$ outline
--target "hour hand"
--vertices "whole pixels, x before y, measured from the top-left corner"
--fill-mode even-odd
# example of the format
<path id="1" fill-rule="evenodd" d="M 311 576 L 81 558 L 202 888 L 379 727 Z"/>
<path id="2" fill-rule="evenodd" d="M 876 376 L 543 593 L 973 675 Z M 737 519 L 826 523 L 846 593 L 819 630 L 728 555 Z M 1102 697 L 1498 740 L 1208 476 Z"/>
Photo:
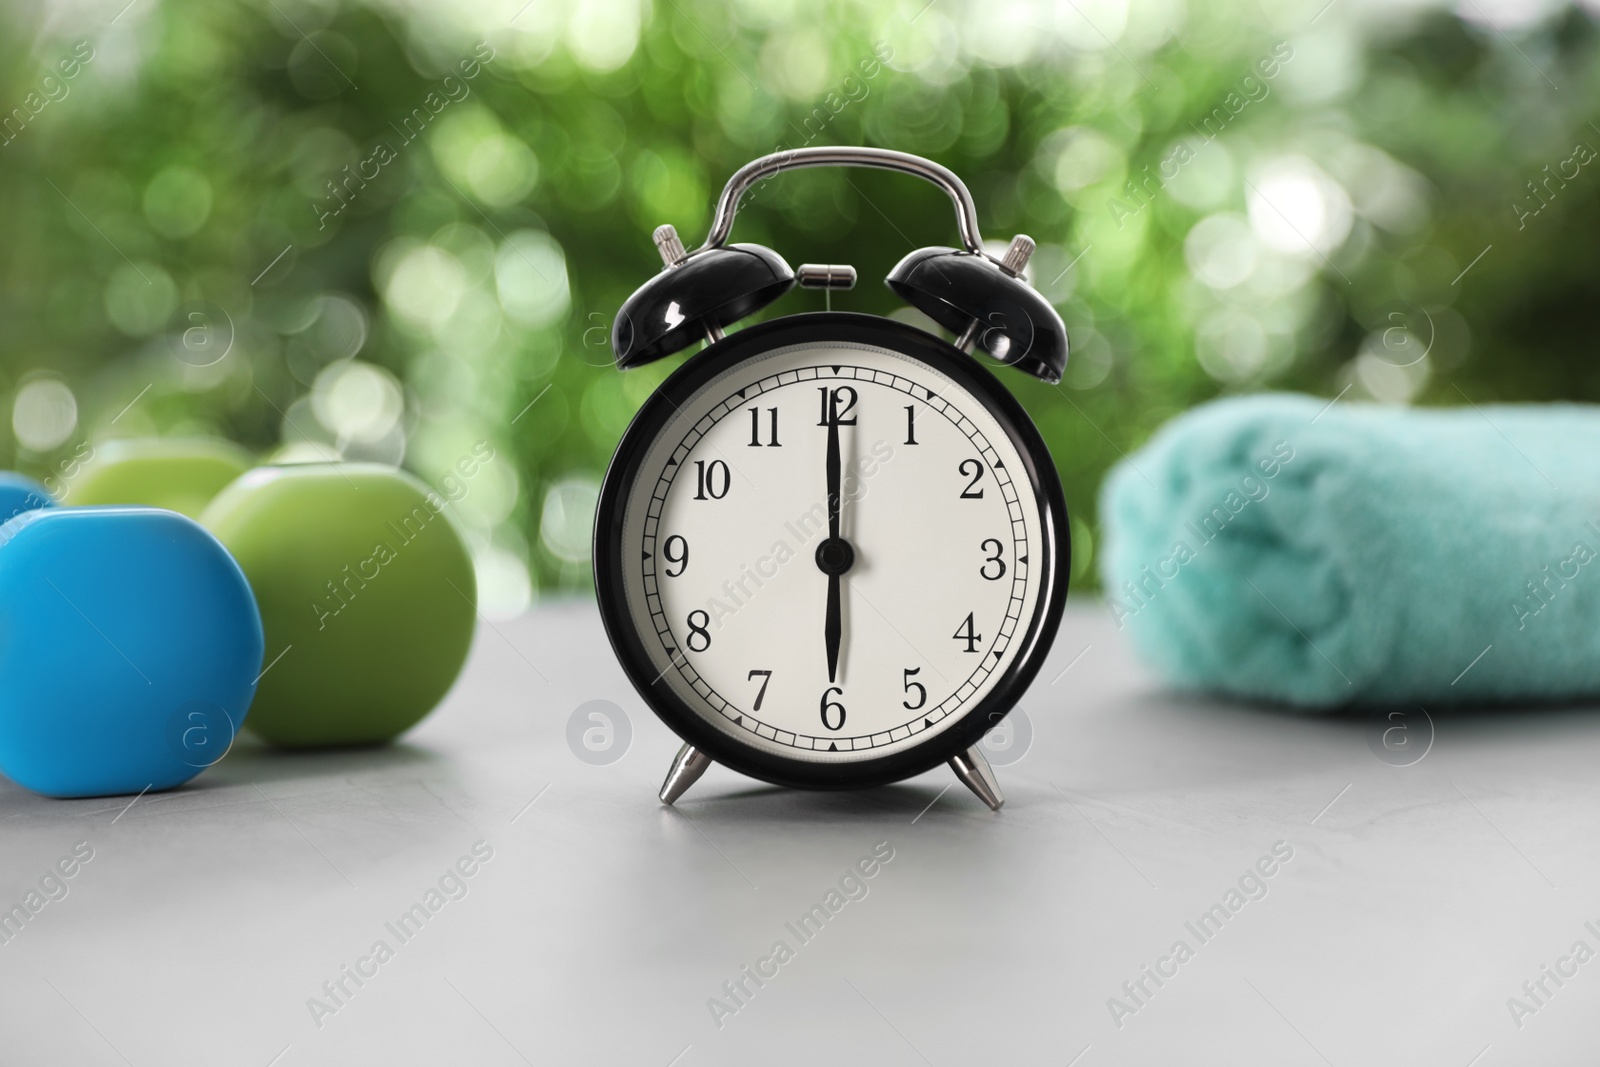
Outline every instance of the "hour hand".
<path id="1" fill-rule="evenodd" d="M 828 577 L 829 582 L 824 634 L 828 663 L 830 684 L 837 681 L 837 670 L 842 634 L 841 589 L 844 574 L 852 567 L 855 556 L 853 546 L 843 538 L 828 538 L 819 544 L 816 553 L 816 561 L 819 567 Z"/>
<path id="2" fill-rule="evenodd" d="M 825 628 L 825 640 L 830 684 L 837 681 L 837 668 L 842 632 L 840 599 L 842 579 L 840 573 L 829 574 L 829 584 Z"/>

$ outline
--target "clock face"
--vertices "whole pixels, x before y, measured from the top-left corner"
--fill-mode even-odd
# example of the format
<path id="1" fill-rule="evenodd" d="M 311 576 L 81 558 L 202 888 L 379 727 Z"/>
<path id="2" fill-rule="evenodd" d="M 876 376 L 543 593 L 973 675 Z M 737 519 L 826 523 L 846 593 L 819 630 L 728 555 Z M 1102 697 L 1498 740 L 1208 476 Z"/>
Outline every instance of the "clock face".
<path id="1" fill-rule="evenodd" d="M 891 763 L 911 750 L 967 745 L 1001 714 L 1037 665 L 1042 607 L 1060 599 L 1058 518 L 1042 497 L 1032 434 L 1018 447 L 1016 414 L 969 388 L 976 375 L 953 359 L 897 343 L 907 326 L 857 333 L 835 330 L 790 344 L 774 322 L 754 349 L 677 390 L 670 380 L 630 433 L 607 484 L 597 543 L 607 558 L 601 596 L 613 634 L 624 629 L 631 676 L 680 732 L 687 716 L 696 736 L 773 761 L 816 767 Z"/>

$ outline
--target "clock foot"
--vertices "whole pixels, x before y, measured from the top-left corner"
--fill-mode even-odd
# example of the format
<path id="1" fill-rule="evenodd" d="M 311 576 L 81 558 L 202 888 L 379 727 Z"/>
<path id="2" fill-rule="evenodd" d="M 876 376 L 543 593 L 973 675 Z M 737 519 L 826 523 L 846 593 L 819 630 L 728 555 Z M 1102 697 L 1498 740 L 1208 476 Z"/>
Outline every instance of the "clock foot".
<path id="1" fill-rule="evenodd" d="M 671 805 L 687 791 L 712 764 L 711 759 L 690 745 L 684 744 L 678 753 L 660 790 L 659 798 L 663 804 Z"/>
<path id="2" fill-rule="evenodd" d="M 949 764 L 960 780 L 992 810 L 997 811 L 1003 806 L 1004 799 L 994 772 L 978 747 L 974 746 L 950 759 Z"/>

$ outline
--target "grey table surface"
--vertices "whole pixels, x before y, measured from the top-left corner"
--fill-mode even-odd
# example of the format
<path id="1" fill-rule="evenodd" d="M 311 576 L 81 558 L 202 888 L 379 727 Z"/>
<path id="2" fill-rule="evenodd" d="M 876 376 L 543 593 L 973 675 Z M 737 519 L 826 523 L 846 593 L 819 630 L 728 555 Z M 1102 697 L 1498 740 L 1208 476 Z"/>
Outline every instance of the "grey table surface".
<path id="1" fill-rule="evenodd" d="M 1371 743 L 1378 728 L 1366 716 L 1309 717 L 1170 694 L 1139 664 L 1103 609 L 1088 601 L 1071 607 L 1049 662 L 1023 703 L 1034 733 L 1020 759 L 997 769 L 1009 803 L 993 815 L 943 770 L 873 792 L 822 794 L 775 789 L 714 767 L 674 810 L 654 798 L 677 742 L 635 696 L 610 654 L 592 603 L 562 603 L 480 629 L 466 672 L 444 705 L 397 746 L 366 751 L 287 755 L 245 741 L 183 790 L 137 799 L 51 801 L 0 783 L 0 907 L 20 901 L 74 846 L 94 854 L 0 951 L 0 1063 L 97 1065 L 504 1064 L 1108 1064 L 1561 1065 L 1600 1061 L 1600 966 L 1574 945 L 1600 950 L 1600 820 L 1600 718 L 1589 708 L 1436 716 L 1411 722 L 1408 758 Z M 591 766 L 568 748 L 568 718 L 595 699 L 623 708 L 633 735 L 619 760 Z M 1273 847 L 1293 855 L 1236 897 L 1227 896 Z M 830 900 L 853 865 L 876 849 L 892 858 Z M 794 925 L 817 904 L 830 916 L 818 933 Z M 1228 916 L 1195 935 L 1195 923 L 1218 903 Z M 444 877 L 477 846 L 471 877 Z M 418 903 L 428 916 L 397 932 L 396 921 Z"/>

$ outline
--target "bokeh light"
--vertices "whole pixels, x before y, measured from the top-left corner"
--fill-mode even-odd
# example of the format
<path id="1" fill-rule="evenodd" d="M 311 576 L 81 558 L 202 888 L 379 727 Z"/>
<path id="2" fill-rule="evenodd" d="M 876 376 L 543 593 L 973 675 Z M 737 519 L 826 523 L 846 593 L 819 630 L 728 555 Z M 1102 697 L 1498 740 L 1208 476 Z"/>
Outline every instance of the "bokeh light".
<path id="1" fill-rule="evenodd" d="M 559 481 L 552 485 L 545 495 L 540 522 L 540 537 L 542 545 L 557 559 L 571 563 L 586 562 L 590 557 L 593 519 L 598 497 L 598 485 L 591 478 L 572 478 Z"/>
<path id="2" fill-rule="evenodd" d="M 379 441 L 395 429 L 403 412 L 404 403 L 399 383 L 384 369 L 355 360 L 341 360 L 328 366 L 318 375 L 311 392 L 311 406 L 319 424 L 341 441 L 368 443 Z"/>
<path id="3" fill-rule="evenodd" d="M 1248 197 L 1250 225 L 1265 246 L 1291 255 L 1325 256 L 1339 247 L 1350 233 L 1352 218 L 1350 201 L 1344 189 L 1311 161 L 1298 155 L 1268 161 L 1256 174 Z"/>
<path id="4" fill-rule="evenodd" d="M 76 399 L 70 388 L 61 380 L 51 377 L 39 377 L 24 383 L 17 392 L 13 406 L 12 429 L 20 446 L 36 452 L 47 452 L 65 443 L 71 436 L 77 425 L 78 411 Z"/>

